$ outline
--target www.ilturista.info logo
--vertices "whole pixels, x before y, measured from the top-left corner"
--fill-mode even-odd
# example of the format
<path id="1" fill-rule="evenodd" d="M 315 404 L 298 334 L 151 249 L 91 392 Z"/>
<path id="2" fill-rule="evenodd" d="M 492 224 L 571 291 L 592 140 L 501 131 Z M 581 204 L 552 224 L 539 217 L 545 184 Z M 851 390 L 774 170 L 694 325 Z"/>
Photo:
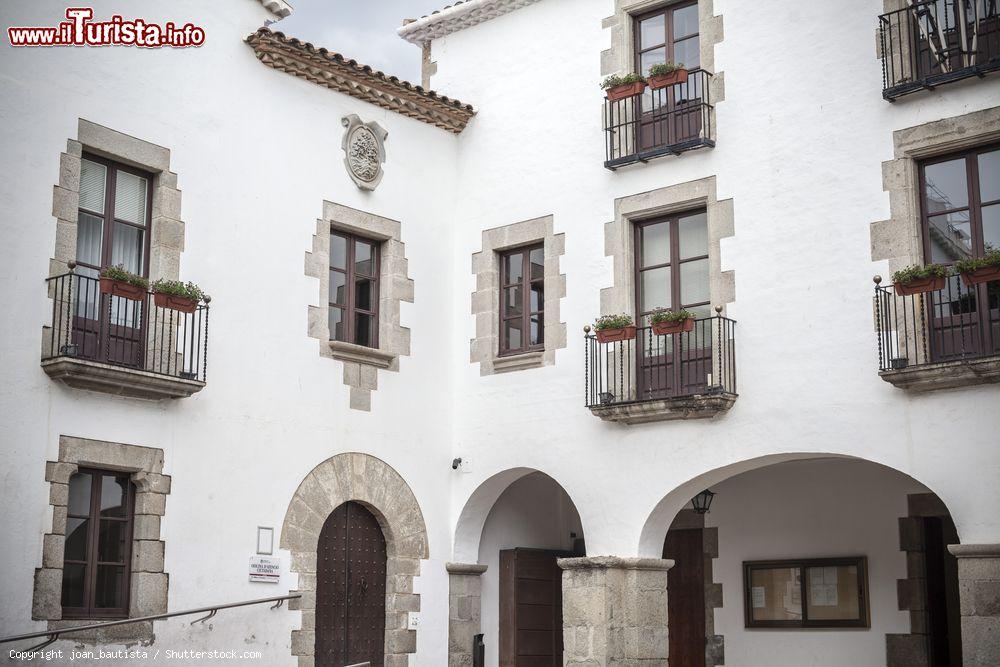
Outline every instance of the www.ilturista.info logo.
<path id="1" fill-rule="evenodd" d="M 205 30 L 189 22 L 180 27 L 171 21 L 162 25 L 148 22 L 142 19 L 126 19 L 119 15 L 114 15 L 108 21 L 91 21 L 94 9 L 85 7 L 70 7 L 64 12 L 67 19 L 56 26 L 40 27 L 8 27 L 7 31 L 10 44 L 16 47 L 89 46 L 121 45 L 148 48 L 174 47 L 180 48 L 201 46 L 205 40 Z"/>

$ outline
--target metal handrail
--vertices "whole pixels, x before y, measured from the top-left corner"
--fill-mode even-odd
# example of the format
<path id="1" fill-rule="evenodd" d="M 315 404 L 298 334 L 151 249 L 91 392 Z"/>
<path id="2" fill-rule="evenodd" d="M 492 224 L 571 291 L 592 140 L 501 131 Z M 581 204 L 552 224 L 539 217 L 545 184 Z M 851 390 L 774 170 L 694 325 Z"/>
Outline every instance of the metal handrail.
<path id="1" fill-rule="evenodd" d="M 48 637 L 47 641 L 25 650 L 29 652 L 39 650 L 56 641 L 60 635 L 102 628 L 164 619 L 168 618 L 208 612 L 206 616 L 192 621 L 191 625 L 213 618 L 219 610 L 248 606 L 273 602 L 271 609 L 276 609 L 282 606 L 286 600 L 300 599 L 302 594 L 292 594 L 285 596 L 280 596 L 198 608 L 161 614 L 102 622 L 78 626 L 56 629 L 52 629 L 0 638 L 0 643 L 4 643 L 42 637 Z"/>

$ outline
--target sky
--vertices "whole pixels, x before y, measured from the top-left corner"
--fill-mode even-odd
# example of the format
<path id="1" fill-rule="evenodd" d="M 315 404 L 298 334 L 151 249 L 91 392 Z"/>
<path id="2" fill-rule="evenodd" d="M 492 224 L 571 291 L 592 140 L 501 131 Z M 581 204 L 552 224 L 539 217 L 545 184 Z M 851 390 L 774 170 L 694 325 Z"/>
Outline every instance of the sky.
<path id="1" fill-rule="evenodd" d="M 271 25 L 272 29 L 342 54 L 357 61 L 416 84 L 420 83 L 420 49 L 400 38 L 395 31 L 402 23 L 404 18 L 417 18 L 452 3 L 454 0 L 289 0 L 294 10 L 290 16 Z"/>

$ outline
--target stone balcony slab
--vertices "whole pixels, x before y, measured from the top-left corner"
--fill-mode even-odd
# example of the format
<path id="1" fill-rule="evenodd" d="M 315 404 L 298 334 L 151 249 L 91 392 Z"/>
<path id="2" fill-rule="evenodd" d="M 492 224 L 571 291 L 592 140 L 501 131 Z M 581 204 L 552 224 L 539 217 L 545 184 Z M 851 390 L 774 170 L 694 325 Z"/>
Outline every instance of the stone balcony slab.
<path id="1" fill-rule="evenodd" d="M 72 357 L 57 357 L 41 361 L 42 369 L 53 379 L 73 388 L 100 392 L 114 395 L 151 400 L 186 398 L 201 390 L 207 384 L 201 381 L 171 376 Z"/>

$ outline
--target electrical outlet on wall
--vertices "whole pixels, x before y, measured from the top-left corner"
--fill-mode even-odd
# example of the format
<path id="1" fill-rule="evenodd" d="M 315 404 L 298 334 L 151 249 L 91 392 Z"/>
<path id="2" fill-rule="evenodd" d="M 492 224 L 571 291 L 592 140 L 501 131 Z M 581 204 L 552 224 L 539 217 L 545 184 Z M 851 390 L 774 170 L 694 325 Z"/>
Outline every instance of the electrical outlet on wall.
<path id="1" fill-rule="evenodd" d="M 469 474 L 473 472 L 473 462 L 471 459 L 463 457 L 462 462 L 459 469 L 463 474 Z"/>
<path id="2" fill-rule="evenodd" d="M 408 617 L 408 623 L 407 628 L 411 630 L 415 630 L 419 628 L 420 624 L 420 618 L 418 613 L 414 612 L 409 612 Z"/>

